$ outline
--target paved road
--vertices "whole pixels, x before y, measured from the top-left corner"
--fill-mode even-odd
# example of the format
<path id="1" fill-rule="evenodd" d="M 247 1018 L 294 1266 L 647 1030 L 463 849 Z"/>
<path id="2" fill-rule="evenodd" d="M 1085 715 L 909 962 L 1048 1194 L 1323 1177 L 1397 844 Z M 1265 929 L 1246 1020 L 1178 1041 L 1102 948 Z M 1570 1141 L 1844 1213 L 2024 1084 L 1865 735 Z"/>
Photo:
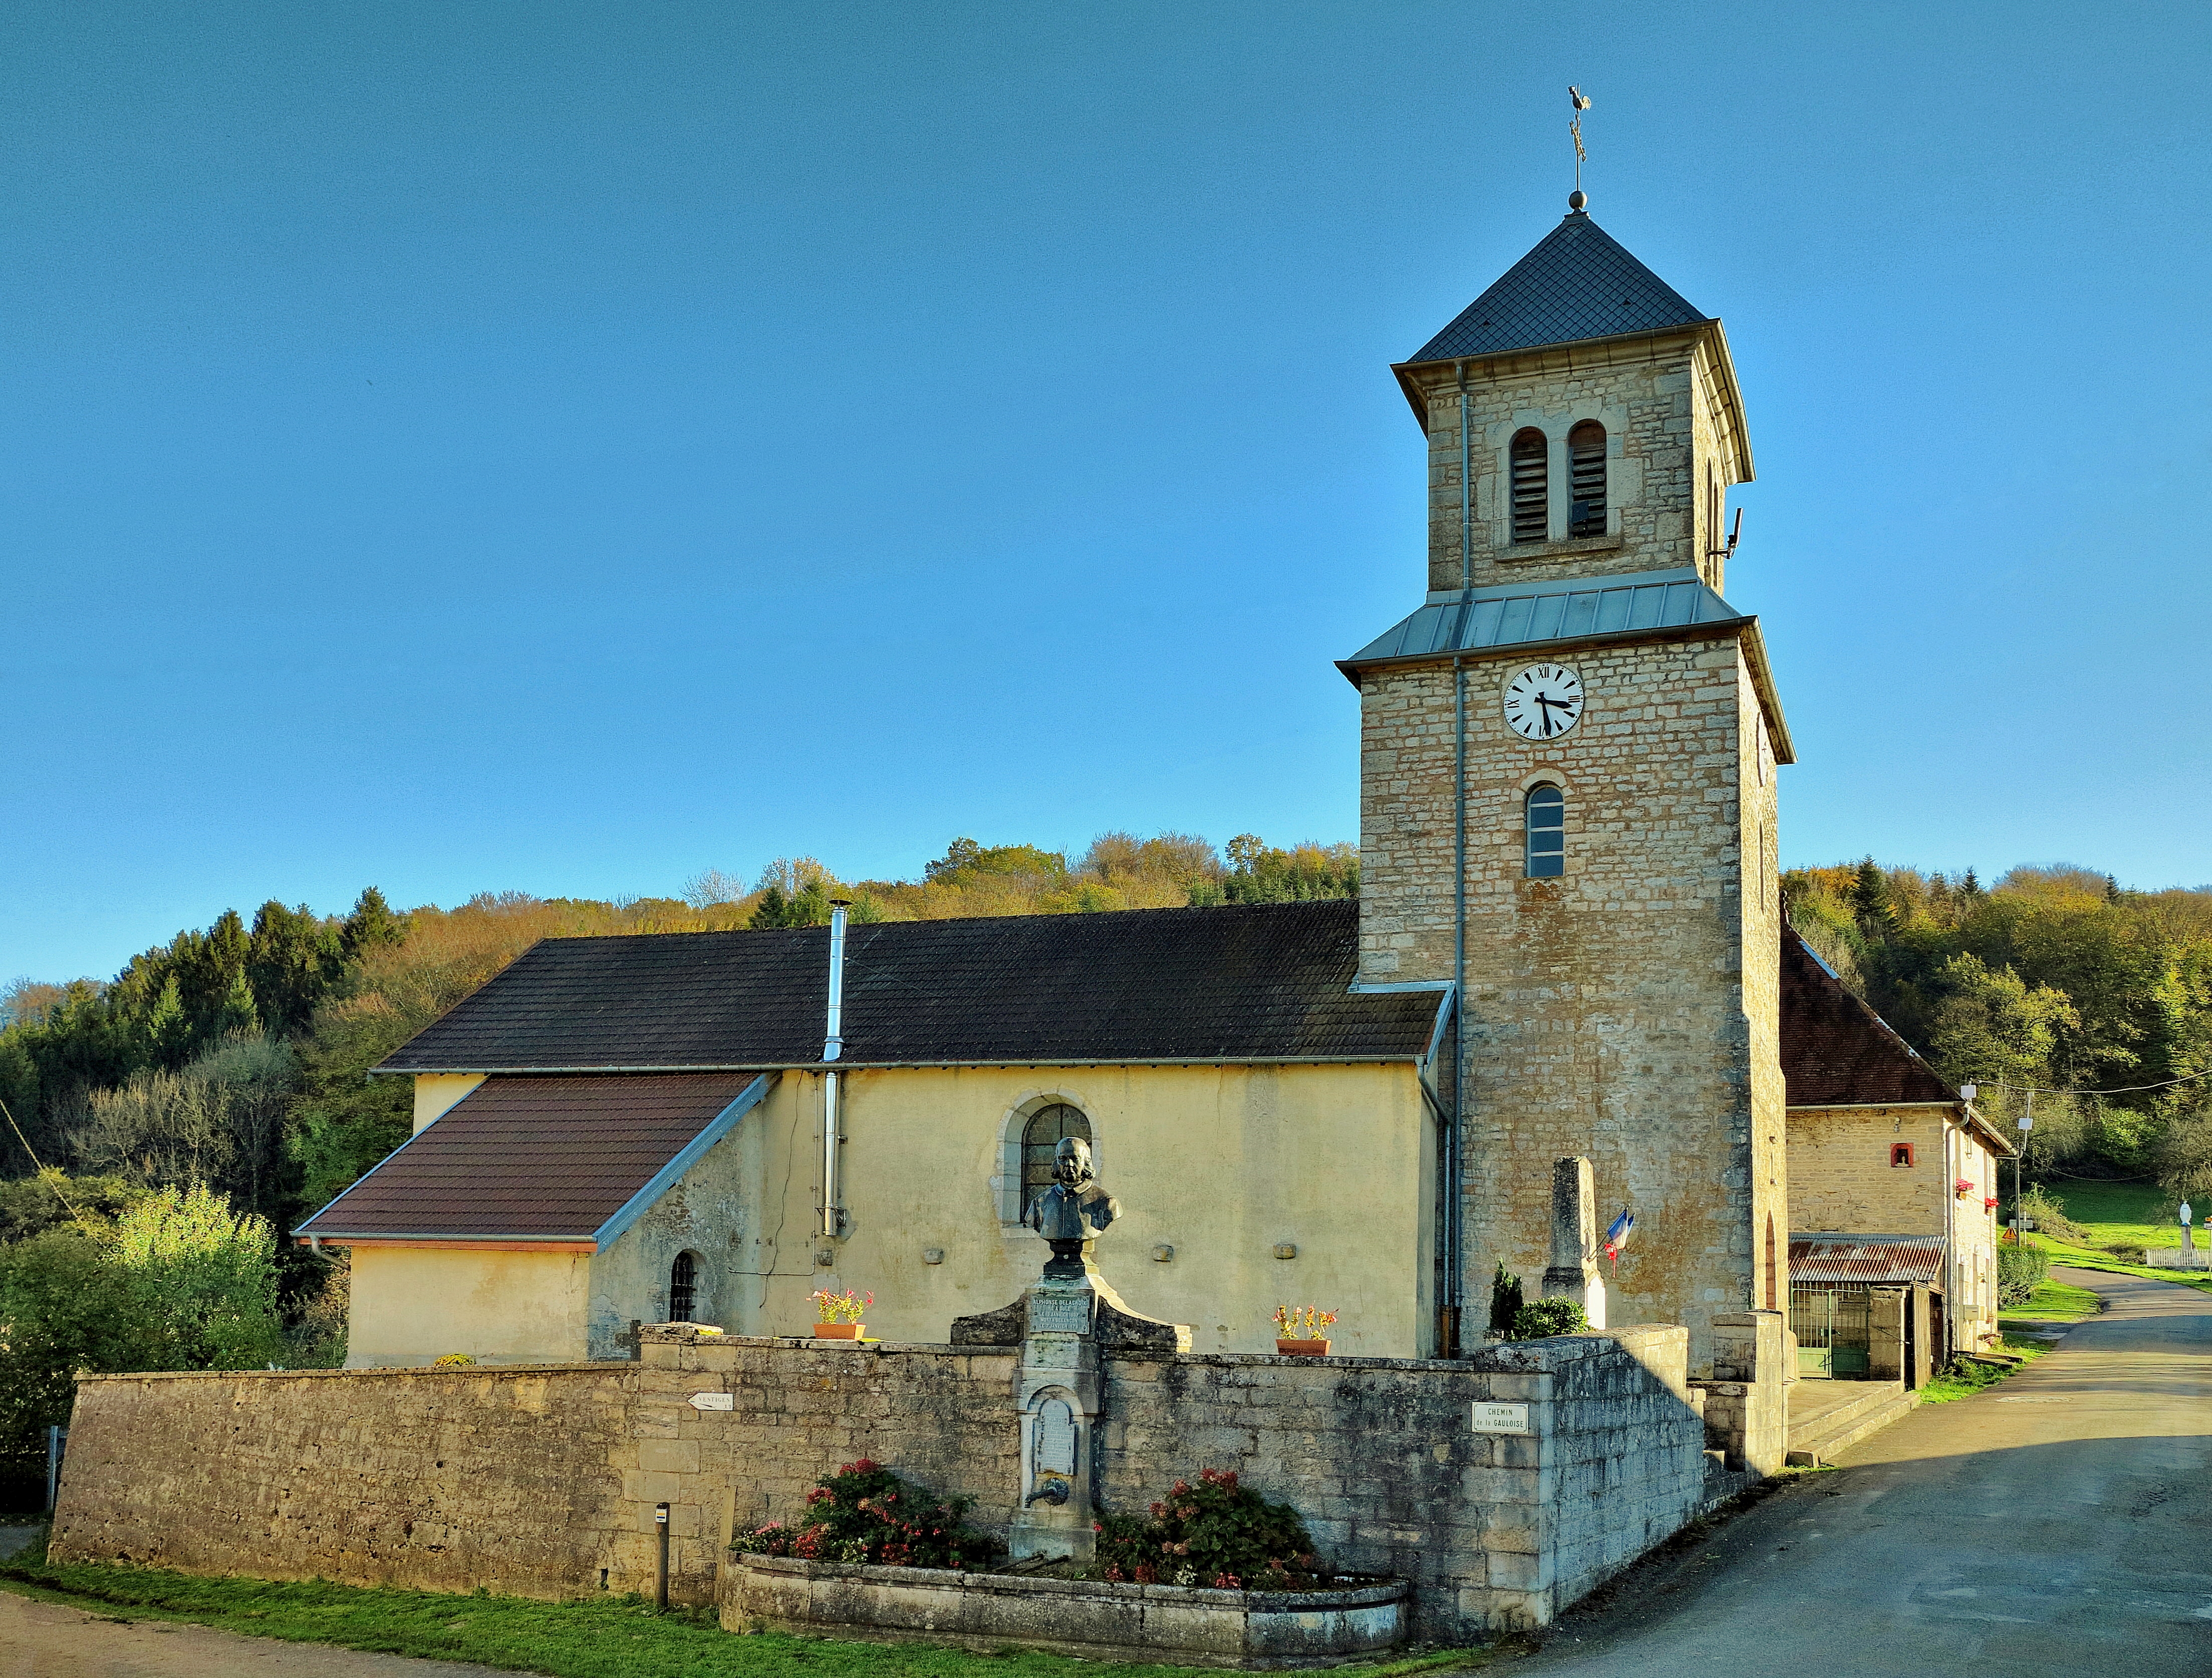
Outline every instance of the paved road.
<path id="1" fill-rule="evenodd" d="M 1990 1392 L 1958 1403 L 1923 1407 L 1843 1454 L 1838 1473 L 1807 1476 L 1718 1529 L 1714 1537 L 1632 1572 L 1609 1598 L 1565 1616 L 1513 1678 L 1924 1678 L 1966 1659 L 2002 1678 L 2124 1675 L 2125 1678 L 2207 1678 L 2212 1656 L 2212 1296 L 2167 1284 L 2071 1269 L 2057 1274 L 2107 1298 L 2108 1310 L 2074 1328 L 2051 1353 Z"/>

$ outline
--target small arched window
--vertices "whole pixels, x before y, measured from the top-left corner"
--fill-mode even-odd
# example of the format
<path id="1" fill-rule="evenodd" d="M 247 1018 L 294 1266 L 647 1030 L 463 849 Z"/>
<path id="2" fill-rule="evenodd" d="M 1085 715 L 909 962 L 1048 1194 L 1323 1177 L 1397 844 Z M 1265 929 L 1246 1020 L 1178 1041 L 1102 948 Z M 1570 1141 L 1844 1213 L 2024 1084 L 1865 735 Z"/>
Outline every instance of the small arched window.
<path id="1" fill-rule="evenodd" d="M 1512 540 L 1516 544 L 1546 541 L 1548 532 L 1548 441 L 1542 431 L 1532 429 L 1522 431 L 1512 439 L 1510 450 Z"/>
<path id="2" fill-rule="evenodd" d="M 1555 878 L 1564 875 L 1564 793 L 1559 786 L 1542 782 L 1528 792 L 1525 802 L 1526 847 L 1526 872 L 1528 879 Z"/>
<path id="3" fill-rule="evenodd" d="M 692 1252 L 685 1251 L 677 1255 L 672 1265 L 668 1303 L 669 1320 L 672 1322 L 691 1322 L 697 1303 L 697 1262 Z"/>
<path id="4" fill-rule="evenodd" d="M 1040 1110 L 1028 1119 L 1023 1132 L 1022 1209 L 1025 1212 L 1030 1201 L 1051 1184 L 1057 1145 L 1066 1137 L 1077 1137 L 1090 1144 L 1094 1140 L 1087 1116 L 1079 1109 L 1068 1103 L 1054 1103 Z"/>
<path id="5" fill-rule="evenodd" d="M 1571 538 L 1598 537 L 1605 533 L 1607 520 L 1606 435 L 1603 426 L 1588 420 L 1575 426 L 1569 435 L 1571 481 L 1569 534 Z"/>
<path id="6" fill-rule="evenodd" d="M 1893 1168 L 1911 1167 L 1915 1164 L 1914 1145 L 1909 1142 L 1899 1142 L 1892 1144 L 1890 1162 Z"/>

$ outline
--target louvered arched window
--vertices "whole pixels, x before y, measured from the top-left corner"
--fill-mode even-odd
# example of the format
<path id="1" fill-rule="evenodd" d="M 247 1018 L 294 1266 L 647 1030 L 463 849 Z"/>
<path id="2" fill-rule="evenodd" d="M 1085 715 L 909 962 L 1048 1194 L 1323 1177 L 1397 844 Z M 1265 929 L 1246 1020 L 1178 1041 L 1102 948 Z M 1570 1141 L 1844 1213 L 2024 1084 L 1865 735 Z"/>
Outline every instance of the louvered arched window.
<path id="1" fill-rule="evenodd" d="M 1564 874 L 1564 793 L 1559 786 L 1541 782 L 1528 792 L 1525 799 L 1526 872 L 1528 879 L 1557 878 Z"/>
<path id="2" fill-rule="evenodd" d="M 1606 434 L 1602 425 L 1588 420 L 1573 427 L 1569 436 L 1571 479 L 1569 536 L 1574 538 L 1604 535 L 1607 522 Z"/>
<path id="3" fill-rule="evenodd" d="M 1513 438 L 1510 450 L 1512 540 L 1516 544 L 1546 541 L 1548 532 L 1548 441 L 1542 431 L 1532 429 L 1522 431 Z"/>

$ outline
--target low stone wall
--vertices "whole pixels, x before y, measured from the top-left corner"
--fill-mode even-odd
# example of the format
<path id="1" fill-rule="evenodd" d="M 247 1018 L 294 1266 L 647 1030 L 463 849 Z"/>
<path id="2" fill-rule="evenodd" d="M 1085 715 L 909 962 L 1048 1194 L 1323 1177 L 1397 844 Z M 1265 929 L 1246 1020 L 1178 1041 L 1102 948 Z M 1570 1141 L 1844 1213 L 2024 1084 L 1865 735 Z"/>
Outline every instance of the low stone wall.
<path id="1" fill-rule="evenodd" d="M 734 1559 L 720 1581 L 720 1623 L 732 1632 L 762 1627 L 836 1635 L 839 1630 L 893 1640 L 928 1639 L 994 1650 L 1007 1645 L 1049 1648 L 1095 1658 L 1262 1669 L 1327 1664 L 1389 1650 L 1403 1639 L 1407 1587 L 1403 1582 L 1334 1592 L 1275 1593 L 1134 1584 L 748 1557 Z"/>
<path id="2" fill-rule="evenodd" d="M 647 1330 L 641 1362 L 497 1368 L 88 1377 L 81 1382 L 52 1547 L 57 1559 L 120 1559 L 208 1572 L 562 1596 L 653 1588 L 653 1505 L 672 1505 L 672 1596 L 709 1602 L 732 1528 L 802 1513 L 806 1489 L 837 1464 L 868 1456 L 936 1490 L 975 1498 L 976 1523 L 1005 1529 L 1018 1481 L 1012 1350 L 752 1340 Z M 1629 1328 L 1600 1334 L 1495 1346 L 1458 1363 L 1177 1354 L 1108 1358 L 1097 1495 L 1104 1508 L 1139 1511 L 1200 1468 L 1234 1468 L 1257 1490 L 1298 1507 L 1335 1567 L 1413 1580 L 1418 1635 L 1454 1640 L 1504 1625 L 1538 1623 L 1694 1516 L 1705 1492 L 1704 1426 L 1683 1379 L 1686 1336 L 1680 1328 Z M 1475 1404 L 1525 1405 L 1527 1433 L 1478 1432 Z"/>

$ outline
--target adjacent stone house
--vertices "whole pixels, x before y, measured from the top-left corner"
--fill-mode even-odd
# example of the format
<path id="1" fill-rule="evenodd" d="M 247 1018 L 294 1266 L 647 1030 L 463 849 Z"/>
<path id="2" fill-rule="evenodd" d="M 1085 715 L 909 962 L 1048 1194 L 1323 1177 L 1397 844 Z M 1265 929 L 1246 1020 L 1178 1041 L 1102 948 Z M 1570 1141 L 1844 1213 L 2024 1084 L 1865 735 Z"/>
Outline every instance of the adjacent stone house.
<path id="1" fill-rule="evenodd" d="M 1933 1361 L 1987 1344 L 1996 1337 L 1997 1162 L 2015 1152 L 2002 1133 L 1942 1079 L 1827 967 L 1794 930 L 1785 929 L 1782 946 L 1781 1032 L 1788 1097 L 1792 1266 L 1818 1275 L 1802 1288 L 1923 1287 L 1934 1296 L 1925 1345 Z"/>

